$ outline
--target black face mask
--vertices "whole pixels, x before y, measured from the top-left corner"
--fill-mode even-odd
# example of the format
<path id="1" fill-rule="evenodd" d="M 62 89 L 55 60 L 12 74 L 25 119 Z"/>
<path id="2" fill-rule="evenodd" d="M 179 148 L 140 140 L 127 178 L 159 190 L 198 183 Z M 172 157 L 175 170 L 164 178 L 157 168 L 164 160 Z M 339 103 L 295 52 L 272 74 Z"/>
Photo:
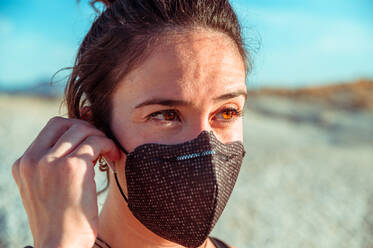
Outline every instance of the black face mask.
<path id="1" fill-rule="evenodd" d="M 238 141 L 227 144 L 223 144 L 214 136 L 213 132 L 202 131 L 197 138 L 180 144 L 168 145 L 151 143 L 138 146 L 133 152 L 129 153 L 117 142 L 120 147 L 127 156 L 125 172 L 127 181 L 128 199 L 124 194 L 118 180 L 116 173 L 114 173 L 118 187 L 129 208 L 137 219 L 150 230 L 159 236 L 187 247 L 198 247 L 206 240 L 224 209 L 231 194 L 237 178 L 245 152 L 242 142 Z"/>

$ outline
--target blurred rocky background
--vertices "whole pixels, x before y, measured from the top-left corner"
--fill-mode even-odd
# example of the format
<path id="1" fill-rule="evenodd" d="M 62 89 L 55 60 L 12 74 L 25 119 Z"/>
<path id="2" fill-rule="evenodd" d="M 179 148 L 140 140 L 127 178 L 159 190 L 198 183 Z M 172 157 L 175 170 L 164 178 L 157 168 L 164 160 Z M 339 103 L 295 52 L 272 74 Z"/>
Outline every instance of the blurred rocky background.
<path id="1" fill-rule="evenodd" d="M 244 115 L 246 155 L 238 181 L 227 207 L 212 234 L 239 248 L 373 248 L 373 81 L 373 0 L 310 0 L 306 1 L 284 0 L 230 0 L 241 24 L 243 37 L 253 66 L 247 79 L 247 85 L 250 90 Z M 42 0 L 24 1 L 0 1 L 0 248 L 22 247 L 33 242 L 17 188 L 11 176 L 11 165 L 26 149 L 51 117 L 57 115 L 66 116 L 66 110 L 61 104 L 64 85 L 74 63 L 74 58 L 83 39 L 97 15 L 87 0 L 49 1 Z M 98 190 L 104 185 L 104 176 L 97 170 Z M 48 82 L 54 81 L 53 88 Z M 104 195 L 99 200 L 102 205 Z"/>
<path id="2" fill-rule="evenodd" d="M 322 248 L 373 248 L 373 80 L 358 80 L 354 82 L 344 82 L 333 84 L 292 89 L 278 88 L 265 88 L 250 90 L 244 115 L 246 156 L 235 188 L 226 208 L 211 235 L 218 237 L 239 248 L 262 247 L 271 248 L 291 247 Z M 56 115 L 66 116 L 66 110 L 61 104 L 61 97 L 47 93 L 47 89 L 33 91 L 28 88 L 28 92 L 16 91 L 3 91 L 0 96 L 0 248 L 21 247 L 32 242 L 27 220 L 17 188 L 11 175 L 11 165 L 25 150 L 50 118 Z M 104 185 L 104 176 L 97 170 L 98 190 Z M 105 196 L 99 198 L 101 206 Z"/>

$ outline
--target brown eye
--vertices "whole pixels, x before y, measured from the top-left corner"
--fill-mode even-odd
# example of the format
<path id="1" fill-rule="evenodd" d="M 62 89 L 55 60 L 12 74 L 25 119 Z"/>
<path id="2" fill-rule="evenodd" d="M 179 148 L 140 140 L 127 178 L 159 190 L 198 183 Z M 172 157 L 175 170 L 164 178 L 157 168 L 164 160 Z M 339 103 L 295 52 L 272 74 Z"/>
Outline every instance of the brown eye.
<path id="1" fill-rule="evenodd" d="M 167 121 L 172 121 L 179 120 L 178 116 L 176 112 L 177 111 L 171 110 L 162 110 L 164 111 L 159 111 L 151 114 L 149 117 L 152 119 Z"/>
<path id="2" fill-rule="evenodd" d="M 216 118 L 221 120 L 224 121 L 229 121 L 241 116 L 241 112 L 235 109 L 234 109 L 228 108 L 230 109 L 225 109 L 219 113 L 217 114 Z"/>
<path id="3" fill-rule="evenodd" d="M 235 113 L 233 111 L 229 110 L 230 111 L 225 111 L 222 113 L 222 117 L 227 120 L 227 119 L 231 119 L 234 115 Z"/>
<path id="4" fill-rule="evenodd" d="M 170 121 L 175 119 L 176 115 L 176 113 L 169 111 L 161 113 L 163 114 L 164 119 Z"/>

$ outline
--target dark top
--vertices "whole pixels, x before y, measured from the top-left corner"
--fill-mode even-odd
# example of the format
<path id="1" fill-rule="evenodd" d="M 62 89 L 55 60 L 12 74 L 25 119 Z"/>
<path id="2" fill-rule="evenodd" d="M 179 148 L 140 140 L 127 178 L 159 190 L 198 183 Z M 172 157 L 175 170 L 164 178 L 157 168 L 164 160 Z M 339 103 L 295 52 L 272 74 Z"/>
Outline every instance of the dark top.
<path id="1" fill-rule="evenodd" d="M 212 241 L 216 248 L 229 248 L 229 246 L 227 244 L 220 240 L 216 238 L 212 237 L 210 237 L 211 242 Z"/>
<path id="2" fill-rule="evenodd" d="M 225 243 L 217 238 L 213 237 L 209 237 L 212 242 L 215 246 L 217 248 L 229 248 L 229 246 Z M 101 239 L 97 237 L 97 239 L 95 243 L 99 248 L 104 248 L 104 246 L 108 248 L 110 248 L 110 247 L 106 242 Z M 98 240 L 99 242 L 99 243 L 97 242 Z"/>
<path id="3" fill-rule="evenodd" d="M 209 237 L 212 242 L 215 246 L 217 248 L 229 248 L 229 246 L 225 243 L 222 241 L 218 239 L 213 237 Z M 98 247 L 102 247 L 101 245 L 96 242 L 95 243 Z M 107 243 L 101 240 L 99 240 L 109 247 Z M 23 248 L 34 248 L 31 246 L 26 246 Z"/>

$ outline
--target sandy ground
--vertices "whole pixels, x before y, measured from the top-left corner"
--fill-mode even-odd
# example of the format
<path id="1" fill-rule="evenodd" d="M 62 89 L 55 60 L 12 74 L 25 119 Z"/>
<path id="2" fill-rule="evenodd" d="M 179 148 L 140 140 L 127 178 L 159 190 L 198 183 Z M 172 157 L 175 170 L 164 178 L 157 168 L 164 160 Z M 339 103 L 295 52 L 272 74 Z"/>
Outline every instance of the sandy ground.
<path id="1" fill-rule="evenodd" d="M 323 105 L 295 102 L 271 96 L 262 96 L 248 102 L 248 109 L 244 115 L 246 156 L 238 181 L 231 198 L 212 234 L 239 248 L 278 248 L 282 247 L 327 248 L 373 248 L 373 112 L 330 110 Z M 59 115 L 59 101 L 1 95 L 0 101 L 0 247 L 21 247 L 32 242 L 25 213 L 15 184 L 11 175 L 11 166 L 15 159 L 22 154 L 51 116 Z M 97 176 L 98 185 L 102 185 L 103 177 Z"/>

